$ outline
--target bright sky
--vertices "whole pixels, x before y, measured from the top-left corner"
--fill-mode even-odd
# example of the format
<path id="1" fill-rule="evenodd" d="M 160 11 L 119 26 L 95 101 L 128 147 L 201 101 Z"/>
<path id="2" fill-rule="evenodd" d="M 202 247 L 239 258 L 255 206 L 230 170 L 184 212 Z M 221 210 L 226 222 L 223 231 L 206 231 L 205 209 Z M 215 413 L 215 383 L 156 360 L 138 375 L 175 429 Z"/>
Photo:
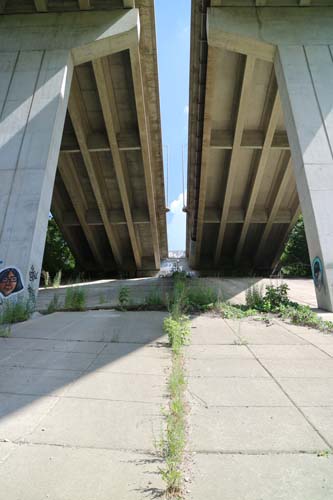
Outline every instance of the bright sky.
<path id="1" fill-rule="evenodd" d="M 185 190 L 186 188 L 187 156 L 188 124 L 189 79 L 190 35 L 190 0 L 155 0 L 158 57 L 162 135 L 164 155 L 165 184 L 167 180 L 167 148 L 169 152 L 169 185 L 167 202 L 170 209 L 168 216 L 168 242 L 169 250 L 185 250 L 185 237 L 186 217 L 183 211 L 182 146 L 184 150 Z"/>

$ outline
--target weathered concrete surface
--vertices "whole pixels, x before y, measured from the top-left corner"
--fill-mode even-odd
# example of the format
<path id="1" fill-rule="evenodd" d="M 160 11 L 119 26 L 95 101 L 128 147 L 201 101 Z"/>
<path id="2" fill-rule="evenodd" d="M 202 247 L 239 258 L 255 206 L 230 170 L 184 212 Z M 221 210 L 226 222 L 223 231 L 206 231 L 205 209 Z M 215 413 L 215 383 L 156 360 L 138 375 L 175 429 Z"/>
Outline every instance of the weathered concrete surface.
<path id="1" fill-rule="evenodd" d="M 188 386 L 188 399 L 190 404 L 189 427 L 189 451 L 191 467 L 191 481 L 188 485 L 191 500 L 207 499 L 232 500 L 329 500 L 333 494 L 333 479 L 331 474 L 333 445 L 333 355 L 326 350 L 333 346 L 333 336 L 273 320 L 271 327 L 252 319 L 240 320 L 225 320 L 204 315 L 192 321 L 192 344 L 186 348 L 186 366 L 189 377 Z"/>
<path id="2" fill-rule="evenodd" d="M 155 451 L 155 442 L 160 439 L 163 422 L 161 407 L 166 404 L 166 378 L 171 362 L 162 329 L 164 313 L 124 313 L 103 311 L 86 313 L 58 313 L 15 325 L 11 339 L 0 339 L 0 448 L 0 471 L 1 493 L 6 500 L 44 500 L 48 498 L 56 500 L 107 500 L 111 498 L 134 499 L 151 498 L 162 492 L 163 485 L 158 470 L 160 463 Z"/>

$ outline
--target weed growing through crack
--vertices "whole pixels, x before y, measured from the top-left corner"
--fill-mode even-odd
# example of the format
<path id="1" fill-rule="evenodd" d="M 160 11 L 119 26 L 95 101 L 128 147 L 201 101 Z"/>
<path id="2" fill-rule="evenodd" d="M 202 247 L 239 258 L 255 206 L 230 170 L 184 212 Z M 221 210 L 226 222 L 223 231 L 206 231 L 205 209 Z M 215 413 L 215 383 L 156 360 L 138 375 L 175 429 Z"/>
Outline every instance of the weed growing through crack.
<path id="1" fill-rule="evenodd" d="M 161 440 L 160 447 L 166 465 L 160 471 L 162 477 L 166 484 L 166 492 L 167 498 L 178 499 L 183 498 L 183 477 L 182 466 L 186 441 L 186 408 L 185 399 L 186 379 L 184 367 L 184 360 L 182 348 L 186 343 L 189 337 L 190 329 L 188 318 L 184 315 L 184 309 L 186 306 L 186 286 L 181 278 L 176 277 L 174 283 L 174 291 L 173 300 L 170 306 L 170 314 L 164 321 L 163 328 L 168 337 L 172 353 L 172 368 L 168 383 L 168 388 L 170 400 L 168 409 L 165 415 L 166 419 L 166 430 Z"/>
<path id="2" fill-rule="evenodd" d="M 125 311 L 129 305 L 130 301 L 130 292 L 129 288 L 124 286 L 120 288 L 118 296 L 119 308 L 123 311 Z"/>
<path id="3" fill-rule="evenodd" d="M 86 306 L 86 295 L 84 289 L 79 287 L 71 287 L 66 289 L 65 306 L 65 308 L 74 311 L 81 311 L 85 310 Z"/>

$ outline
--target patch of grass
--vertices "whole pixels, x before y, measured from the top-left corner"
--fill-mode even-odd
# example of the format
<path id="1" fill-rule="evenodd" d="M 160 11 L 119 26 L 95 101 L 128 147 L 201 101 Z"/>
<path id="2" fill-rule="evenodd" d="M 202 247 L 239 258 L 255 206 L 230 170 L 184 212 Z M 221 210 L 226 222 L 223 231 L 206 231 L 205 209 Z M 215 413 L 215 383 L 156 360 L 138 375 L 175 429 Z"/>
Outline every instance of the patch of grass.
<path id="1" fill-rule="evenodd" d="M 216 291 L 210 288 L 206 287 L 189 287 L 187 291 L 187 298 L 188 306 L 190 310 L 199 311 L 204 311 L 213 309 L 216 304 L 218 300 L 218 296 Z"/>
<path id="2" fill-rule="evenodd" d="M 65 306 L 66 309 L 74 311 L 81 311 L 85 310 L 86 306 L 86 296 L 85 291 L 83 288 L 77 287 L 71 287 L 66 289 Z"/>
<path id="3" fill-rule="evenodd" d="M 11 333 L 11 329 L 10 325 L 0 325 L 0 337 L 2 338 L 6 338 L 10 337 Z"/>
<path id="4" fill-rule="evenodd" d="M 105 294 L 101 293 L 99 296 L 99 305 L 102 305 L 106 303 L 107 302 Z"/>
<path id="5" fill-rule="evenodd" d="M 164 302 L 161 294 L 157 288 L 155 289 L 150 291 L 146 298 L 145 299 L 145 304 L 150 307 L 160 307 L 164 306 Z"/>
<path id="6" fill-rule="evenodd" d="M 118 298 L 119 306 L 122 311 L 125 311 L 129 305 L 130 303 L 130 292 L 129 288 L 124 286 L 125 287 L 121 287 L 119 291 Z"/>
<path id="7" fill-rule="evenodd" d="M 47 314 L 51 314 L 55 312 L 60 309 L 61 309 L 61 303 L 59 297 L 55 293 L 52 299 L 48 305 L 46 312 Z"/>
<path id="8" fill-rule="evenodd" d="M 31 315 L 31 309 L 28 301 L 21 300 L 15 303 L 10 301 L 4 303 L 0 312 L 0 325 L 7 325 L 11 324 L 25 321 L 29 319 Z"/>
<path id="9" fill-rule="evenodd" d="M 164 331 L 168 336 L 169 342 L 172 349 L 175 354 L 179 354 L 181 349 L 186 343 L 189 337 L 190 333 L 190 328 L 188 318 L 185 316 L 180 316 L 174 317 L 171 315 L 164 319 L 163 327 Z"/>
<path id="10" fill-rule="evenodd" d="M 247 289 L 245 293 L 246 306 L 250 309 L 257 309 L 261 308 L 263 301 L 263 288 L 257 285 L 254 285 Z"/>
<path id="11" fill-rule="evenodd" d="M 247 306 L 237 305 L 232 305 L 226 302 L 221 302 L 216 305 L 215 310 L 222 315 L 223 318 L 228 319 L 240 319 L 252 316 L 258 315 L 258 311 L 255 309 L 248 309 Z"/>

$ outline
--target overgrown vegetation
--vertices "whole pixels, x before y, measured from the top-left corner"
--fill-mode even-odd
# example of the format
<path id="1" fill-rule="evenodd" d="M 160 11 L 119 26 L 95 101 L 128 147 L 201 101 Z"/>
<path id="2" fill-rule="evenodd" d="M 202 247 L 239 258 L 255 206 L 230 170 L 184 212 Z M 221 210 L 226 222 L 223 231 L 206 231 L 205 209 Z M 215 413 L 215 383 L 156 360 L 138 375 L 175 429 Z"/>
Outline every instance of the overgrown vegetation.
<path id="1" fill-rule="evenodd" d="M 9 301 L 5 302 L 1 307 L 0 314 L 0 325 L 8 325 L 16 323 L 25 321 L 30 318 L 32 312 L 29 301 L 20 300 L 16 302 Z"/>
<path id="2" fill-rule="evenodd" d="M 66 289 L 65 304 L 65 308 L 69 310 L 76 311 L 83 311 L 86 307 L 86 296 L 85 291 L 83 288 L 79 287 L 70 287 Z"/>
<path id="3" fill-rule="evenodd" d="M 46 314 L 51 314 L 55 312 L 60 309 L 61 309 L 61 303 L 59 298 L 57 294 L 54 294 L 54 295 L 48 306 L 46 312 L 48 313 Z"/>
<path id="4" fill-rule="evenodd" d="M 161 308 L 165 305 L 161 294 L 157 287 L 154 290 L 150 291 L 146 298 L 145 299 L 145 305 L 149 307 L 150 308 L 156 308 L 160 309 Z"/>
<path id="5" fill-rule="evenodd" d="M 70 274 L 75 270 L 75 260 L 68 245 L 64 239 L 53 217 L 49 217 L 48 226 L 43 263 L 42 268 L 45 272 L 49 273 L 49 276 L 55 276 L 57 272 L 61 269 L 63 273 Z M 46 287 L 48 285 L 44 282 Z M 44 279 L 45 281 L 45 274 Z"/>
<path id="6" fill-rule="evenodd" d="M 283 253 L 281 257 L 281 262 L 282 266 L 281 271 L 284 276 L 311 276 L 311 268 L 308 248 L 306 240 L 303 217 L 301 214 L 299 219 L 291 232 Z"/>
<path id="7" fill-rule="evenodd" d="M 161 450 L 165 463 L 165 467 L 160 469 L 162 477 L 166 484 L 166 492 L 167 498 L 179 499 L 183 498 L 183 481 L 182 466 L 186 441 L 186 412 L 185 395 L 186 381 L 182 348 L 186 343 L 189 337 L 190 330 L 188 318 L 185 314 L 188 304 L 187 288 L 185 277 L 177 275 L 174 279 L 174 291 L 172 300 L 169 305 L 170 311 L 169 315 L 164 321 L 164 330 L 168 337 L 173 354 L 172 361 L 172 370 L 170 375 L 168 384 L 170 400 L 169 406 L 166 417 L 166 431 L 161 442 Z"/>
<path id="8" fill-rule="evenodd" d="M 124 311 L 125 310 L 128 308 L 130 301 L 130 291 L 128 287 L 121 287 L 119 291 L 118 298 L 119 305 L 120 309 Z"/>

